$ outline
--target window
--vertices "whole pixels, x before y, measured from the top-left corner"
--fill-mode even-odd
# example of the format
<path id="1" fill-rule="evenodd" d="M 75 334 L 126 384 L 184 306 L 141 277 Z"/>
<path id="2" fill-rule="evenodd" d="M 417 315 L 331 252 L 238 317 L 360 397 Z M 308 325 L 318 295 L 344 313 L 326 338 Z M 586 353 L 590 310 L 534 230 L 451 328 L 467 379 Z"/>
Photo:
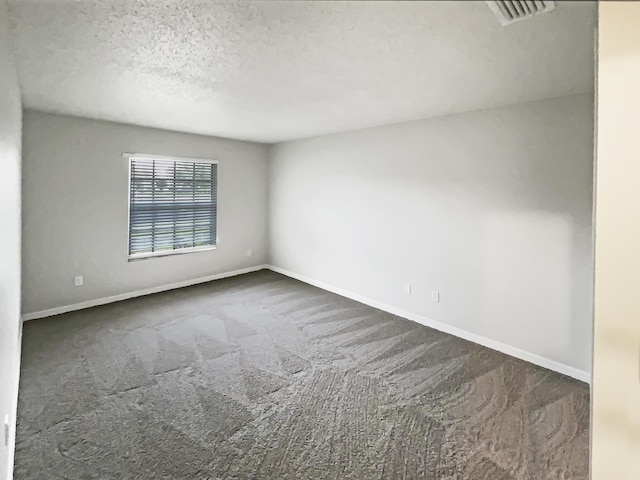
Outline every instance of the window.
<path id="1" fill-rule="evenodd" d="M 128 253 L 130 259 L 196 251 L 215 248 L 216 242 L 217 198 L 217 162 L 209 160 L 172 158 L 132 154 L 129 157 L 130 184 L 129 199 L 129 230 Z"/>

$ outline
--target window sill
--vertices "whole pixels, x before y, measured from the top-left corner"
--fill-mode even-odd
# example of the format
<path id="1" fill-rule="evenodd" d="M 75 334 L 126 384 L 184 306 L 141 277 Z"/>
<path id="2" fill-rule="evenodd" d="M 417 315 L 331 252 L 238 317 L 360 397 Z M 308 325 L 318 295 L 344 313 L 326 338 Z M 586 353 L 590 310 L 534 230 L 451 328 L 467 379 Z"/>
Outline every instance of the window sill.
<path id="1" fill-rule="evenodd" d="M 215 245 L 207 245 L 207 246 L 188 248 L 184 248 L 180 249 L 163 251 L 157 252 L 136 254 L 128 256 L 128 262 L 147 259 L 169 256 L 180 255 L 191 253 L 215 250 L 217 246 Z"/>

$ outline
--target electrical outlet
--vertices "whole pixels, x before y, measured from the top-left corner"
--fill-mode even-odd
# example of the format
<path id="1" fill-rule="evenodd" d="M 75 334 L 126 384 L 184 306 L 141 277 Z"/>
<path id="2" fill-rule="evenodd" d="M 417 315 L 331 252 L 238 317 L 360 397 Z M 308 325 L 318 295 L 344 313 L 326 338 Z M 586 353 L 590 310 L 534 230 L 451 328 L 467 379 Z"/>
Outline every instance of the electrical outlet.
<path id="1" fill-rule="evenodd" d="M 4 440 L 5 446 L 9 446 L 9 415 L 7 415 L 9 414 L 5 415 L 4 424 Z"/>
<path id="2" fill-rule="evenodd" d="M 83 276 L 76 276 L 74 280 L 75 286 L 78 287 L 83 285 Z"/>
<path id="3" fill-rule="evenodd" d="M 252 249 L 248 249 L 246 253 L 248 257 L 251 257 L 252 255 Z"/>
<path id="4" fill-rule="evenodd" d="M 405 283 L 403 289 L 405 294 L 410 295 L 411 293 L 411 284 L 409 283 Z"/>
<path id="5" fill-rule="evenodd" d="M 437 291 L 432 291 L 431 294 L 431 300 L 436 303 L 439 303 L 439 292 Z"/>

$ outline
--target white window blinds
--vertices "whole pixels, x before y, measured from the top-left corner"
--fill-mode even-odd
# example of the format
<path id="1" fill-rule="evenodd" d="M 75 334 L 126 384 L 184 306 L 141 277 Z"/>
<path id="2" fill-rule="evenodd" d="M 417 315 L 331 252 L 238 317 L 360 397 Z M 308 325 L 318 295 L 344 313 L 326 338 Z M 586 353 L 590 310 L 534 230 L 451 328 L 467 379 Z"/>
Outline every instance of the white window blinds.
<path id="1" fill-rule="evenodd" d="M 217 163 L 212 161 L 181 159 L 154 158 L 147 156 L 130 156 L 129 228 L 129 256 L 133 258 L 185 252 L 215 246 L 216 242 L 217 198 Z"/>

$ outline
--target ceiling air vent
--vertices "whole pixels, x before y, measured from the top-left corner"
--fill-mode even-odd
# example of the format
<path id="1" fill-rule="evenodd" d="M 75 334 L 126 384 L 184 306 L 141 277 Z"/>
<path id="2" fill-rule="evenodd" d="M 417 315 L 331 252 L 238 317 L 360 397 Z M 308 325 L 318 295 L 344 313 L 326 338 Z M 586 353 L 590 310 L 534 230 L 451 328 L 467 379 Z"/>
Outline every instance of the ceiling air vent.
<path id="1" fill-rule="evenodd" d="M 556 8 L 556 3 L 552 0 L 486 0 L 488 5 L 503 26 L 514 22 L 527 19 L 539 14 L 550 12 Z"/>

